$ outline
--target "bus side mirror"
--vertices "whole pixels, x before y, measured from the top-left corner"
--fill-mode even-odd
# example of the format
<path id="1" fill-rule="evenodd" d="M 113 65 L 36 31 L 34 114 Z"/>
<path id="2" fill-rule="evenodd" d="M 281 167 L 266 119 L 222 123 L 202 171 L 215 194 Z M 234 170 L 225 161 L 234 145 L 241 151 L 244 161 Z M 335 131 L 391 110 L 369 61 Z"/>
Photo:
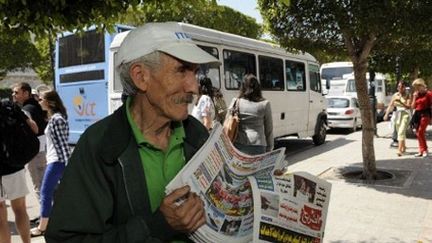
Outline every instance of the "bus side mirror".
<path id="1" fill-rule="evenodd" d="M 326 89 L 329 90 L 330 88 L 330 79 L 326 79 Z"/>

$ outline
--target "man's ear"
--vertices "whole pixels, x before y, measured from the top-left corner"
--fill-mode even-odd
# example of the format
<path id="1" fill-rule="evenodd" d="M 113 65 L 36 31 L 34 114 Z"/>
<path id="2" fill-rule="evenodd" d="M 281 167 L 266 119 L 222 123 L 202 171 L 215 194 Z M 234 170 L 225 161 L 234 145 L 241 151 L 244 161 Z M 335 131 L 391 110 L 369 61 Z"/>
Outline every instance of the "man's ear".
<path id="1" fill-rule="evenodd" d="M 150 70 L 142 64 L 138 63 L 131 65 L 129 72 L 132 80 L 138 89 L 144 92 L 146 92 L 148 87 L 150 76 Z"/>

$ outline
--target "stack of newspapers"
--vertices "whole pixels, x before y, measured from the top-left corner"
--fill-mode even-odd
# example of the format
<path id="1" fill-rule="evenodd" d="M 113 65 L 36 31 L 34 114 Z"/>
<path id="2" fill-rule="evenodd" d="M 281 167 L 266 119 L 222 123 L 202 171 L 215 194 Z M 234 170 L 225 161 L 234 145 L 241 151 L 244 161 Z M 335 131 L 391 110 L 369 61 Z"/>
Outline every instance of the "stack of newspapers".
<path id="1" fill-rule="evenodd" d="M 205 204 L 206 224 L 190 235 L 190 239 L 196 242 L 310 242 L 317 243 L 323 241 L 323 237 L 331 190 L 331 184 L 310 174 L 304 172 L 286 173 L 282 175 L 274 175 L 274 170 L 280 170 L 286 166 L 284 159 L 285 147 L 264 154 L 256 155 L 247 155 L 237 150 L 223 132 L 221 124 L 216 124 L 208 140 L 173 180 L 166 187 L 167 194 L 176 189 L 185 185 L 189 185 L 192 191 L 199 195 Z"/>

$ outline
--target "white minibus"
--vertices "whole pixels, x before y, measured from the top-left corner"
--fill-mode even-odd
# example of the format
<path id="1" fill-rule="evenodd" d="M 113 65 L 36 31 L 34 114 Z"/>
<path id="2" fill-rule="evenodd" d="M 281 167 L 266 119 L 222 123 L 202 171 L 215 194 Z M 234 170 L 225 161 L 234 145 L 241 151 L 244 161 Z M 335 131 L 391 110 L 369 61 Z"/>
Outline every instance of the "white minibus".
<path id="1" fill-rule="evenodd" d="M 212 67 L 201 65 L 201 75 L 205 75 L 211 79 L 214 87 L 219 88 L 222 92 L 225 100 L 228 105 L 233 98 L 238 96 L 241 83 L 245 75 L 251 73 L 257 76 L 262 87 L 263 96 L 271 102 L 274 133 L 275 138 L 290 135 L 298 136 L 300 138 L 312 137 L 314 144 L 319 145 L 325 142 L 327 125 L 326 102 L 321 89 L 321 81 L 319 73 L 319 65 L 316 59 L 309 54 L 298 54 L 288 53 L 283 49 L 268 43 L 223 32 L 184 23 L 169 22 L 170 25 L 176 25 L 201 48 L 220 60 L 222 66 Z M 109 112 L 111 113 L 121 105 L 121 98 L 122 88 L 119 76 L 114 67 L 117 50 L 128 32 L 117 34 L 112 43 L 110 49 L 109 95 Z"/>

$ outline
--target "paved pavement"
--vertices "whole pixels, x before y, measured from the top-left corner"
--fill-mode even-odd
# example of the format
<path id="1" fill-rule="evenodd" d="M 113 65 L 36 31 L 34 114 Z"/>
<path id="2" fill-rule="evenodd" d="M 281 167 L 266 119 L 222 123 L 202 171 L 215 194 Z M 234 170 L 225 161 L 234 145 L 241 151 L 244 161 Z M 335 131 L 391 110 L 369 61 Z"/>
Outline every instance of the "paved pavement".
<path id="1" fill-rule="evenodd" d="M 377 168 L 390 170 L 410 172 L 402 186 L 392 185 L 391 181 L 387 186 L 370 185 L 357 183 L 351 183 L 338 179 L 331 179 L 332 190 L 325 233 L 324 242 L 335 243 L 374 242 L 378 243 L 432 242 L 432 158 L 415 158 L 414 155 L 417 151 L 417 140 L 413 138 L 407 140 L 407 155 L 398 158 L 395 148 L 389 148 L 391 133 L 387 122 L 378 124 L 378 133 L 379 137 L 374 139 L 375 153 Z M 289 171 L 306 171 L 315 175 L 321 175 L 332 167 L 362 166 L 361 140 L 362 132 L 358 131 L 336 140 L 292 156 L 288 156 Z M 429 146 L 432 147 L 432 143 L 428 141 Z"/>
<path id="2" fill-rule="evenodd" d="M 353 243 L 357 242 L 368 243 L 403 243 L 414 242 L 421 243 L 432 242 L 432 157 L 425 159 L 412 156 L 417 152 L 417 141 L 413 138 L 407 140 L 407 155 L 398 158 L 395 148 L 389 148 L 391 131 L 388 127 L 388 123 L 379 123 L 378 128 L 379 138 L 374 138 L 375 154 L 378 168 L 409 172 L 401 186 L 393 185 L 381 186 L 349 183 L 339 179 L 330 179 L 332 190 L 324 240 L 327 243 Z M 294 154 L 288 154 L 289 171 L 306 171 L 315 175 L 320 175 L 334 167 L 355 166 L 362 166 L 361 141 L 362 132 L 358 131 L 319 146 Z M 32 193 L 28 197 L 27 201 L 30 218 L 37 216 L 39 207 L 35 197 Z M 9 222 L 13 225 L 13 214 L 9 206 L 8 211 Z M 44 242 L 43 237 L 33 238 L 31 242 Z M 12 242 L 21 242 L 15 232 Z M 429 140 L 429 145 L 432 149 L 432 144 Z M 29 179 L 27 184 L 31 185 Z"/>

